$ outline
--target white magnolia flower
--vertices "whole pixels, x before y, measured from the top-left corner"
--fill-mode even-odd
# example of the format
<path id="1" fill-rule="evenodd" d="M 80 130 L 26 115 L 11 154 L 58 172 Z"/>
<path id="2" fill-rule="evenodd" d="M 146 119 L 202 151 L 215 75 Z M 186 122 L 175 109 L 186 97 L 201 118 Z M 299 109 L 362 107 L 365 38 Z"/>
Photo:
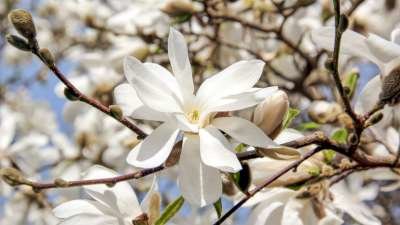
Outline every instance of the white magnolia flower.
<path id="1" fill-rule="evenodd" d="M 119 85 L 114 92 L 118 104 L 122 107 L 124 114 L 140 119 L 163 121 L 164 123 L 133 149 L 126 160 L 135 167 L 149 168 L 161 165 L 167 158 L 180 135 L 183 131 L 183 141 L 179 164 L 179 183 L 183 196 L 192 204 L 203 206 L 215 202 L 220 196 L 222 191 L 220 174 L 218 170 L 229 172 L 238 172 L 241 168 L 241 164 L 232 150 L 230 143 L 219 130 L 223 131 L 238 141 L 254 146 L 267 148 L 272 146 L 273 142 L 257 127 L 247 120 L 235 117 L 224 117 L 214 118 L 217 112 L 232 111 L 249 107 L 257 104 L 276 91 L 276 86 L 262 89 L 252 88 L 260 77 L 263 70 L 264 63 L 259 60 L 239 61 L 217 74 L 205 80 L 194 96 L 194 86 L 192 78 L 192 69 L 189 61 L 187 47 L 183 35 L 171 28 L 168 43 L 168 54 L 175 77 L 166 69 L 156 64 L 150 63 L 143 63 L 135 58 L 130 57 L 126 58 L 124 63 L 125 75 L 129 83 Z"/>
<path id="2" fill-rule="evenodd" d="M 89 196 L 95 200 L 86 200 L 72 200 L 64 203 L 56 207 L 53 211 L 54 215 L 62 220 L 61 225 L 75 225 L 98 224 L 109 224 L 132 225 L 132 221 L 134 220 L 143 213 L 138 201 L 135 193 L 128 182 L 119 182 L 112 187 L 102 184 L 84 186 L 84 189 Z M 118 175 L 117 173 L 104 167 L 95 165 L 89 169 L 84 179 L 97 179 L 101 178 L 114 177 Z M 147 204 L 145 200 L 142 204 L 143 205 Z M 148 192 L 153 192 L 153 189 Z"/>
<path id="3" fill-rule="evenodd" d="M 267 225 L 271 224 L 278 225 L 339 225 L 343 223 L 343 220 L 327 207 L 323 207 L 324 215 L 318 215 L 316 208 L 313 204 L 316 204 L 309 198 L 302 198 L 296 197 L 300 194 L 300 191 L 296 191 L 286 188 L 273 188 L 257 194 L 246 203 L 246 206 L 250 206 L 257 205 L 251 213 L 247 223 L 249 225 Z"/>
<path id="4" fill-rule="evenodd" d="M 386 76 L 394 69 L 400 65 L 400 29 L 394 29 L 391 35 L 391 42 L 379 36 L 371 33 L 368 36 L 364 36 L 356 32 L 347 29 L 343 34 L 340 49 L 340 53 L 367 59 L 376 64 L 379 68 L 382 76 Z M 312 31 L 312 38 L 317 46 L 332 51 L 334 47 L 335 31 L 335 27 L 324 27 Z"/>

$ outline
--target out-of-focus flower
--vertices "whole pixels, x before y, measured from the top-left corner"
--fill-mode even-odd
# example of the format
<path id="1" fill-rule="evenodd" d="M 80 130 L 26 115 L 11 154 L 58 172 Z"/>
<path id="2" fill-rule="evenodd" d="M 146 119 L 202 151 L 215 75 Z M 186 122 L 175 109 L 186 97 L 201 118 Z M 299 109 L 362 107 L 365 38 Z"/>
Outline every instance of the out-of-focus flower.
<path id="1" fill-rule="evenodd" d="M 78 225 L 82 224 L 116 224 L 131 225 L 134 220 L 144 213 L 138 201 L 135 193 L 128 182 L 120 182 L 111 187 L 104 184 L 93 185 L 85 186 L 84 189 L 89 196 L 95 200 L 74 200 L 66 202 L 53 209 L 54 215 L 62 220 L 61 224 L 74 224 Z M 112 170 L 96 165 L 90 168 L 84 178 L 87 179 L 95 179 L 113 177 L 117 176 L 118 174 Z M 149 193 L 154 192 L 151 189 Z"/>
<path id="2" fill-rule="evenodd" d="M 165 122 L 148 137 L 133 149 L 127 159 L 128 163 L 138 167 L 150 168 L 160 165 L 167 159 L 181 132 L 184 132 L 182 150 L 179 162 L 179 183 L 183 196 L 192 204 L 203 206 L 214 202 L 220 197 L 222 189 L 220 174 L 218 170 L 229 172 L 236 172 L 241 169 L 240 162 L 236 157 L 228 140 L 219 130 L 223 131 L 238 141 L 253 146 L 267 148 L 275 145 L 260 129 L 249 121 L 236 117 L 224 117 L 214 118 L 217 112 L 232 111 L 250 107 L 257 104 L 276 91 L 276 86 L 262 89 L 252 88 L 261 76 L 264 63 L 258 60 L 241 61 L 232 65 L 226 69 L 204 81 L 195 97 L 192 76 L 192 71 L 184 38 L 178 31 L 171 29 L 168 44 L 168 53 L 175 76 L 159 65 L 151 63 L 142 63 L 134 58 L 125 58 L 125 74 L 129 83 L 120 85 L 114 91 L 117 102 L 122 108 L 124 113 L 138 119 L 158 120 Z"/>

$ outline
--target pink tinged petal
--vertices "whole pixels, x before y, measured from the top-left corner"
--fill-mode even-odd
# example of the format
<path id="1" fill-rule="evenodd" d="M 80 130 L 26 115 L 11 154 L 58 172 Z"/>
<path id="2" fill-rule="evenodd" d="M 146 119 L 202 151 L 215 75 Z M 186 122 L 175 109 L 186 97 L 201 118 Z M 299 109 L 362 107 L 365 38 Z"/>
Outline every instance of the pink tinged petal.
<path id="1" fill-rule="evenodd" d="M 167 117 L 165 113 L 157 111 L 151 108 L 144 105 L 137 95 L 135 89 L 129 84 L 125 83 L 117 86 L 114 90 L 114 94 L 115 100 L 117 105 L 120 106 L 125 116 L 130 116 L 133 118 L 138 119 L 158 121 L 165 121 Z"/>
<path id="2" fill-rule="evenodd" d="M 116 214 L 121 216 L 134 218 L 142 213 L 140 206 L 135 193 L 131 187 L 128 182 L 120 182 L 109 188 L 106 184 L 92 185 L 84 186 L 85 191 L 93 198 L 97 201 L 107 206 L 111 209 L 113 209 Z M 90 167 L 83 179 L 93 179 L 108 178 L 120 175 L 114 171 L 104 167 L 97 165 Z"/>
<path id="3" fill-rule="evenodd" d="M 272 147 L 277 146 L 269 137 L 265 135 L 263 131 L 254 124 L 247 120 L 237 117 L 221 117 L 213 120 L 212 125 L 228 134 L 233 138 L 238 141 L 255 147 L 268 148 Z"/>
<path id="4" fill-rule="evenodd" d="M 53 212 L 56 217 L 64 219 L 67 218 L 77 215 L 82 214 L 86 214 L 103 215 L 105 211 L 106 213 L 107 211 L 107 207 L 98 202 L 90 200 L 73 200 L 64 203 L 60 205 L 53 209 Z"/>
<path id="5" fill-rule="evenodd" d="M 350 30 L 346 30 L 342 36 L 341 44 L 340 53 L 355 56 L 362 58 L 365 58 L 376 64 L 380 67 L 382 67 L 383 63 L 381 59 L 377 58 L 375 54 L 371 50 L 366 37 L 356 32 Z M 320 48 L 322 48 L 332 52 L 334 47 L 335 31 L 335 27 L 324 27 L 322 28 L 316 29 L 311 32 L 311 37 L 314 43 Z"/>
<path id="6" fill-rule="evenodd" d="M 126 77 L 130 84 L 134 87 L 139 98 L 145 105 L 157 111 L 164 112 L 182 112 L 182 106 L 179 97 L 180 95 L 177 89 L 170 88 L 177 85 L 175 78 L 171 75 L 167 75 L 164 73 L 160 73 L 160 71 L 164 71 L 154 64 L 144 64 L 135 58 L 131 57 L 126 57 L 124 61 L 124 72 Z"/>
<path id="7" fill-rule="evenodd" d="M 218 200 L 222 194 L 222 182 L 219 171 L 217 169 L 208 166 L 203 163 L 200 156 L 200 149 L 199 136 L 195 135 L 185 135 L 183 142 L 182 151 L 179 162 L 179 186 L 183 196 L 190 204 L 202 207 L 213 203 Z"/>
<path id="8" fill-rule="evenodd" d="M 179 129 L 172 123 L 168 122 L 164 123 L 151 133 L 147 138 L 137 145 L 132 149 L 127 158 L 127 162 L 132 165 L 136 167 L 146 168 L 150 168 L 158 166 L 162 164 L 166 160 L 170 153 L 174 145 L 176 140 L 179 133 Z"/>
<path id="9" fill-rule="evenodd" d="M 59 223 L 58 225 L 108 225 L 114 225 L 119 224 L 123 225 L 127 225 L 130 223 L 119 223 L 118 218 L 112 217 L 113 216 L 102 215 L 100 216 L 96 214 L 80 214 L 67 219 Z"/>
<path id="10" fill-rule="evenodd" d="M 259 79 L 262 74 L 265 63 L 260 60 L 249 60 L 247 61 L 240 61 L 233 64 L 217 74 L 205 80 L 202 84 L 197 92 L 196 96 L 198 104 L 202 106 L 205 104 L 218 98 L 222 98 L 227 96 L 239 94 L 247 91 L 254 86 Z"/>
<path id="11" fill-rule="evenodd" d="M 232 147 L 231 145 L 221 132 L 211 126 L 209 126 L 203 129 L 200 129 L 199 133 L 200 139 L 200 152 L 201 158 L 203 163 L 209 166 L 214 167 L 220 170 L 228 172 L 236 172 L 242 169 L 242 167 L 238 159 L 235 154 L 231 151 Z"/>
<path id="12" fill-rule="evenodd" d="M 188 55 L 188 50 L 186 42 L 184 36 L 178 31 L 171 27 L 168 40 L 168 54 L 172 69 L 175 76 L 182 90 L 185 95 L 189 95 L 193 94 L 194 90 L 194 86 L 192 76 L 192 70 Z"/>

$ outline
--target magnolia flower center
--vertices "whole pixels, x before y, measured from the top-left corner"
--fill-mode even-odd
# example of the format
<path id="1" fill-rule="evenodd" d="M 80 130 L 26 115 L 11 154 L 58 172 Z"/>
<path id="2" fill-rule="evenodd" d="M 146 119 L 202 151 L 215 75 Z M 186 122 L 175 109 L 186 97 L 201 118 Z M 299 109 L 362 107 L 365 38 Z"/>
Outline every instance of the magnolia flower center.
<path id="1" fill-rule="evenodd" d="M 188 113 L 187 114 L 187 119 L 188 119 L 190 123 L 195 124 L 199 122 L 200 114 L 199 110 L 195 109 L 193 110 Z"/>

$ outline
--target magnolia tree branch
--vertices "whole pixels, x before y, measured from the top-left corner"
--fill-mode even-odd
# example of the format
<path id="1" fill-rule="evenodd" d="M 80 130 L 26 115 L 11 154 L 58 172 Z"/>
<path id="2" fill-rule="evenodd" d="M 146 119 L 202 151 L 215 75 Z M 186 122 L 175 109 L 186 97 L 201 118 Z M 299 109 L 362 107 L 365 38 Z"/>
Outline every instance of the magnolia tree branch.
<path id="1" fill-rule="evenodd" d="M 103 104 L 99 101 L 86 95 L 77 89 L 66 77 L 54 63 L 50 63 L 42 57 L 39 51 L 39 47 L 32 48 L 32 53 L 39 57 L 41 60 L 57 77 L 66 87 L 69 92 L 73 95 L 73 97 L 80 101 L 90 105 L 104 113 L 112 117 L 128 128 L 135 132 L 138 136 L 138 139 L 143 139 L 148 135 L 144 131 L 134 124 L 126 117 L 122 115 L 116 115 L 112 112 L 110 108 Z"/>

